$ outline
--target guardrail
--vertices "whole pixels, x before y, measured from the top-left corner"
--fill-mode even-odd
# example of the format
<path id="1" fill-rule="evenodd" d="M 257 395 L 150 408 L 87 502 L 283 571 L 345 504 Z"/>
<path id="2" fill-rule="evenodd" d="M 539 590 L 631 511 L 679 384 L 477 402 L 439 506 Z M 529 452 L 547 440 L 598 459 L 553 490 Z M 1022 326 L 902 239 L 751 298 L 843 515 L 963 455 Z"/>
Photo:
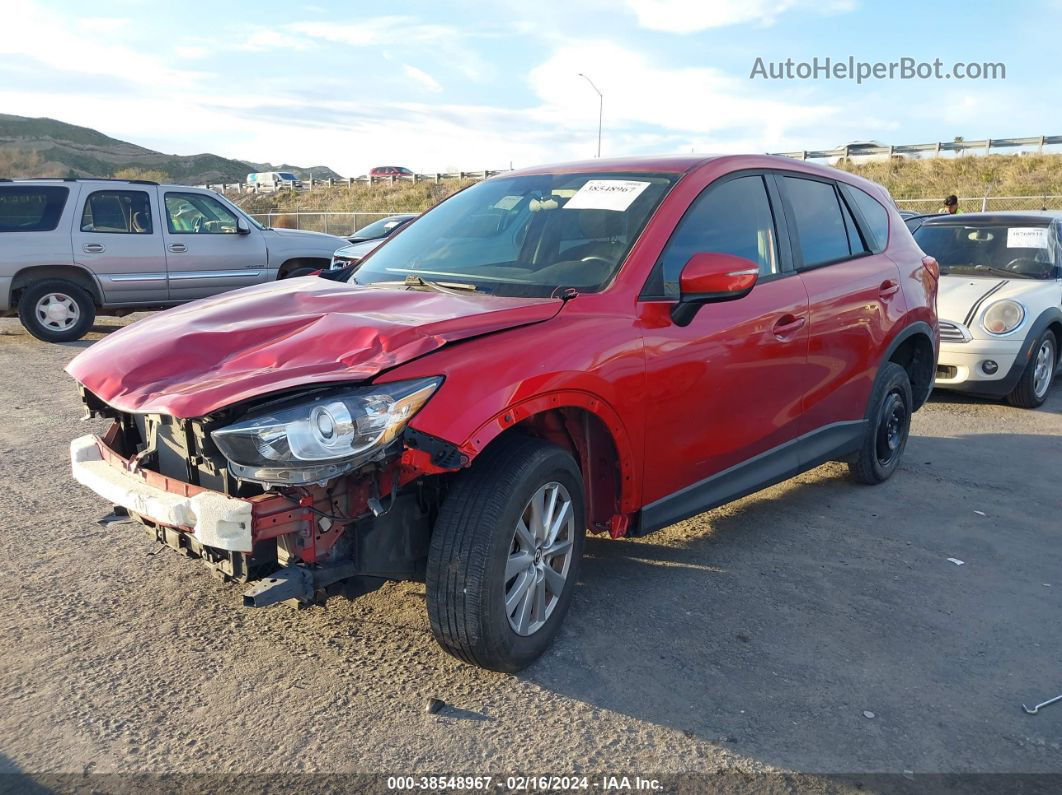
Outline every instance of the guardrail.
<path id="1" fill-rule="evenodd" d="M 939 142 L 891 146 L 873 146 L 861 144 L 851 144 L 833 149 L 772 153 L 781 156 L 804 160 L 867 157 L 879 155 L 895 156 L 928 153 L 938 156 L 943 152 L 957 152 L 961 155 L 967 151 L 989 153 L 993 148 L 998 149 L 1028 147 L 1035 147 L 1038 153 L 1043 153 L 1044 147 L 1062 144 L 1062 136 L 1040 136 L 1036 137 L 1006 138 L 995 138 L 975 140 L 958 139 L 948 142 Z"/>
<path id="2" fill-rule="evenodd" d="M 439 183 L 454 180 L 482 180 L 509 171 L 507 170 L 485 170 L 481 171 L 466 171 L 426 174 L 414 174 L 406 176 L 392 175 L 385 177 L 375 177 L 363 176 L 352 178 L 307 179 L 301 181 L 301 187 L 295 187 L 293 183 L 274 187 L 260 184 L 232 183 L 214 183 L 197 186 L 223 193 L 234 192 L 241 195 L 287 191 L 303 191 L 317 188 L 348 187 L 358 184 L 387 184 L 429 182 Z"/>

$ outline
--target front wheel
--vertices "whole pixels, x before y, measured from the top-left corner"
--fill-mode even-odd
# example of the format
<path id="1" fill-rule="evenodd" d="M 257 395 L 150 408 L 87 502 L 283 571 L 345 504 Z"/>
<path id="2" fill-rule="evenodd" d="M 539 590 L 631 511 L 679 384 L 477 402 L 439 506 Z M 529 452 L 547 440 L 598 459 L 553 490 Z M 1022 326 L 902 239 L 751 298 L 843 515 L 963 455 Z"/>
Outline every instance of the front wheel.
<path id="1" fill-rule="evenodd" d="M 585 523 L 582 476 L 571 455 L 557 446 L 530 437 L 514 436 L 500 440 L 482 454 L 469 471 L 461 473 L 442 506 L 433 531 L 426 572 L 428 613 L 433 634 L 444 650 L 465 661 L 494 671 L 513 672 L 523 669 L 544 652 L 557 632 L 571 601 L 583 547 Z"/>
<path id="2" fill-rule="evenodd" d="M 1032 355 L 1016 387 L 1007 397 L 1007 401 L 1014 406 L 1024 408 L 1037 408 L 1045 402 L 1054 378 L 1058 356 L 1057 340 L 1052 330 L 1046 330 L 1036 342 Z"/>
<path id="3" fill-rule="evenodd" d="M 870 485 L 881 483 L 890 477 L 898 466 L 909 436 L 913 401 L 909 375 L 903 367 L 893 362 L 885 363 L 879 373 L 871 398 L 861 448 L 849 462 L 850 471 L 858 482 Z"/>

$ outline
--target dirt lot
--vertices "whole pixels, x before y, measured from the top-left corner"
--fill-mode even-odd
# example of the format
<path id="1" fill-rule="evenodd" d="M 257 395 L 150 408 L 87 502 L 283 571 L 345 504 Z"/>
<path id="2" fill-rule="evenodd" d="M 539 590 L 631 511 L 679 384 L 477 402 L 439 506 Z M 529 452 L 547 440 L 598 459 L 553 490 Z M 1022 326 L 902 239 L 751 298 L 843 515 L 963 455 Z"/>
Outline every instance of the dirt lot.
<path id="1" fill-rule="evenodd" d="M 938 394 L 917 417 L 904 465 L 891 481 L 875 489 L 853 485 L 841 465 L 827 465 L 788 483 L 636 541 L 588 540 L 584 575 L 568 620 L 550 654 L 520 676 L 505 676 L 462 665 L 437 649 L 428 630 L 422 584 L 396 583 L 354 601 L 332 599 L 323 609 L 243 609 L 239 587 L 222 585 L 202 565 L 157 547 L 137 525 L 99 527 L 108 506 L 68 479 L 67 442 L 103 424 L 81 422 L 76 391 L 61 367 L 87 343 L 50 347 L 25 335 L 15 320 L 0 320 L 0 574 L 6 599 L 0 618 L 0 771 L 88 773 L 116 771 L 482 773 L 654 772 L 786 769 L 799 771 L 1062 772 L 1062 703 L 1029 717 L 1019 707 L 1062 693 L 1062 533 L 1062 384 L 1044 409 L 1034 412 Z M 429 696 L 451 704 L 435 717 L 423 711 Z"/>

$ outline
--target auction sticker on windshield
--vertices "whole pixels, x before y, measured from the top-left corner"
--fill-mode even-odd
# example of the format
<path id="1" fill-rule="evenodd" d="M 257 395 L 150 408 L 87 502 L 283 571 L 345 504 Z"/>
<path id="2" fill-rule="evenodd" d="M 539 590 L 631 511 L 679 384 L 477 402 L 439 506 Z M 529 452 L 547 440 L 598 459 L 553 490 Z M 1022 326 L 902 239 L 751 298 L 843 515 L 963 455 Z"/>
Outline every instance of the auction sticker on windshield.
<path id="1" fill-rule="evenodd" d="M 1007 248 L 1048 248 L 1047 227 L 1042 227 L 1008 227 Z"/>
<path id="2" fill-rule="evenodd" d="M 619 211 L 626 211 L 631 204 L 650 183 L 646 181 L 601 179 L 587 181 L 565 205 L 565 209 L 597 209 Z"/>

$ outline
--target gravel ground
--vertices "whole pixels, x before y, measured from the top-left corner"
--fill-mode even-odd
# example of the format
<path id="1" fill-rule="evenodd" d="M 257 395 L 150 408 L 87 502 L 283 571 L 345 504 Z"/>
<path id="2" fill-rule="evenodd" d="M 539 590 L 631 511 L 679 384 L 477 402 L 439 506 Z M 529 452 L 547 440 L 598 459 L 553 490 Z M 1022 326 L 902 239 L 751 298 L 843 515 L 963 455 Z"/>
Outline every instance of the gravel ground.
<path id="1" fill-rule="evenodd" d="M 857 487 L 836 463 L 636 541 L 589 538 L 582 580 L 559 640 L 541 661 L 515 677 L 463 665 L 437 649 L 429 632 L 422 583 L 392 583 L 355 601 L 336 599 L 312 609 L 244 609 L 239 587 L 218 583 L 203 565 L 156 546 L 137 525 L 99 527 L 107 506 L 68 477 L 67 442 L 104 425 L 82 421 L 76 391 L 61 367 L 119 320 L 102 319 L 89 339 L 60 347 L 36 342 L 11 319 L 0 321 L 0 565 L 7 602 L 0 614 L 0 771 L 34 773 L 181 772 L 587 773 L 601 771 L 998 772 L 1062 772 L 1062 703 L 1029 717 L 1019 707 L 1062 693 L 1060 604 L 1062 385 L 1038 412 L 938 393 L 917 417 L 903 466 L 887 484 Z M 430 696 L 448 703 L 438 716 L 423 712 Z"/>

